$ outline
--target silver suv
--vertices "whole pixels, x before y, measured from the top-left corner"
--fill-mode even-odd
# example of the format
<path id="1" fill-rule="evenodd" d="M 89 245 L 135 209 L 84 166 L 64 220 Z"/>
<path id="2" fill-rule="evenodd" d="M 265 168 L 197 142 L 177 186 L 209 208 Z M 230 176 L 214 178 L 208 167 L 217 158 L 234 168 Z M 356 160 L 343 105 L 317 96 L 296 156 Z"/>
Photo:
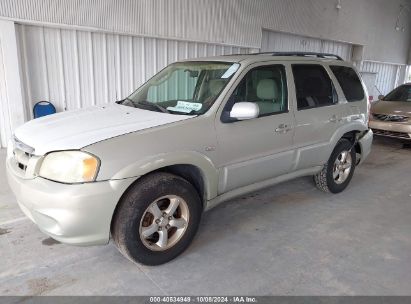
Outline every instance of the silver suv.
<path id="1" fill-rule="evenodd" d="M 113 104 L 66 112 L 33 120 L 18 128 L 8 146 L 7 169 L 9 183 L 23 212 L 46 234 L 63 243 L 82 245 L 107 244 L 111 236 L 121 253 L 132 261 L 150 265 L 165 263 L 179 255 L 188 247 L 196 232 L 203 212 L 226 200 L 287 180 L 301 176 L 312 175 L 317 186 L 323 191 L 337 193 L 345 189 L 353 176 L 354 170 L 369 154 L 372 141 L 372 132 L 368 128 L 368 103 L 364 85 L 354 68 L 337 56 L 329 54 L 299 53 L 270 53 L 266 54 L 236 55 L 187 60 L 171 64 L 157 74 L 128 97 Z"/>

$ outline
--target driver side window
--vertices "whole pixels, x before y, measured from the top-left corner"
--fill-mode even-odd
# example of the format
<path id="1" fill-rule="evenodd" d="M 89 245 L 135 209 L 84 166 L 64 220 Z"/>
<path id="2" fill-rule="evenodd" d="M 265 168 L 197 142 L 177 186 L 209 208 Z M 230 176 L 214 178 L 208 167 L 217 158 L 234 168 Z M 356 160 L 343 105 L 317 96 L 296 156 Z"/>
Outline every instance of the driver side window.
<path id="1" fill-rule="evenodd" d="M 249 102 L 256 103 L 259 108 L 259 117 L 288 112 L 288 103 L 286 77 L 285 68 L 281 65 L 272 65 L 270 66 L 263 66 L 250 70 L 245 76 L 235 90 L 226 105 L 231 109 L 234 104 L 238 102 Z"/>

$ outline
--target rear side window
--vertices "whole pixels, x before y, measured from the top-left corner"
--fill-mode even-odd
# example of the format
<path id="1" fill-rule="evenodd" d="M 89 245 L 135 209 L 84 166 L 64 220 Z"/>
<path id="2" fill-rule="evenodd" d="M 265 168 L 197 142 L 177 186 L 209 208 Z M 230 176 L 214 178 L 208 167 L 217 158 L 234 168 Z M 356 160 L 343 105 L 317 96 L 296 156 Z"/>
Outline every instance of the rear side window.
<path id="1" fill-rule="evenodd" d="M 364 91 L 360 80 L 356 72 L 352 68 L 343 66 L 330 66 L 331 69 L 338 81 L 348 102 L 352 102 L 362 100 L 364 97 Z"/>
<path id="2" fill-rule="evenodd" d="M 297 104 L 298 110 L 308 109 L 313 108 L 331 105 L 337 102 L 337 96 L 331 80 L 326 71 L 321 65 L 309 64 L 294 64 L 292 67 L 296 89 Z"/>

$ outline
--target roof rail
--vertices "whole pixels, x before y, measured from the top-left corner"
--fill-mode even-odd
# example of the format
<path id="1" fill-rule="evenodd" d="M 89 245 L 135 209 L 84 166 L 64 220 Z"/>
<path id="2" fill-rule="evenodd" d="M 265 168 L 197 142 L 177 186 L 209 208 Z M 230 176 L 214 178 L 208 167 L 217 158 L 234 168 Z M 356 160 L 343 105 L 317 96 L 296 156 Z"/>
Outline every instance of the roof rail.
<path id="1" fill-rule="evenodd" d="M 327 58 L 331 57 L 332 58 L 343 61 L 343 59 L 339 56 L 334 54 L 328 53 L 307 52 L 261 52 L 259 53 L 252 53 L 249 55 L 258 55 L 263 54 L 275 56 L 295 56 L 308 57 Z"/>

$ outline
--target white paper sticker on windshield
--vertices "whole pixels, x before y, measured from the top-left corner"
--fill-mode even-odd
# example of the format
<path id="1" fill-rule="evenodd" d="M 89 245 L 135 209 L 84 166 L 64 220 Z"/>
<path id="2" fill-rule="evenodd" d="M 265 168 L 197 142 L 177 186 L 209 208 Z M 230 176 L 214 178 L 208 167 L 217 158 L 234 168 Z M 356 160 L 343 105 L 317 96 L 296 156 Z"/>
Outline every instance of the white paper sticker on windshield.
<path id="1" fill-rule="evenodd" d="M 220 77 L 224 79 L 228 78 L 234 74 L 238 69 L 240 65 L 238 63 L 234 63 L 234 64 L 230 66 L 227 70 L 227 71 Z"/>
<path id="2" fill-rule="evenodd" d="M 169 110 L 184 113 L 189 113 L 193 111 L 198 111 L 202 108 L 202 104 L 200 103 L 195 103 L 183 101 L 177 101 L 177 105 L 173 107 L 167 107 L 167 110 Z"/>

